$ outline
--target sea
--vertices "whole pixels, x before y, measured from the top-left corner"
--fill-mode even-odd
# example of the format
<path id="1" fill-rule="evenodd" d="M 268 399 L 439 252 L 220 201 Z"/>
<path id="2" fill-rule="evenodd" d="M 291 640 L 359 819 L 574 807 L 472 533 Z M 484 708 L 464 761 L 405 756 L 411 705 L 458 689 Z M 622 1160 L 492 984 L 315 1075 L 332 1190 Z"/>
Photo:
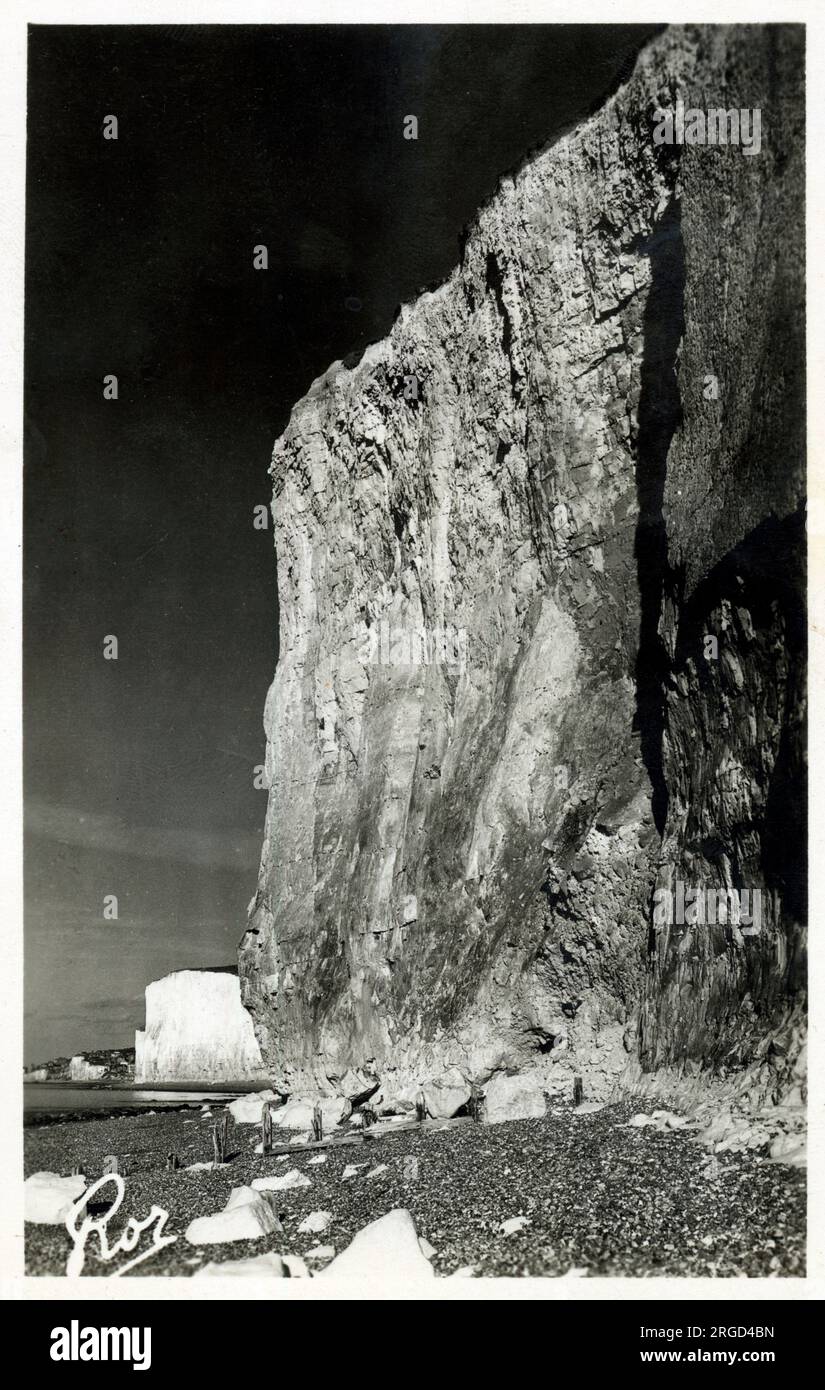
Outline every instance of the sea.
<path id="1" fill-rule="evenodd" d="M 68 1082 L 24 1082 L 24 1125 L 32 1125 L 53 1122 L 62 1118 L 78 1119 L 106 1114 L 120 1114 L 209 1103 L 216 1098 L 231 1100 L 242 1094 L 259 1090 L 264 1083 L 242 1083 L 234 1086 L 220 1085 L 188 1088 L 161 1084 L 149 1089 L 132 1084 L 82 1083 Z"/>

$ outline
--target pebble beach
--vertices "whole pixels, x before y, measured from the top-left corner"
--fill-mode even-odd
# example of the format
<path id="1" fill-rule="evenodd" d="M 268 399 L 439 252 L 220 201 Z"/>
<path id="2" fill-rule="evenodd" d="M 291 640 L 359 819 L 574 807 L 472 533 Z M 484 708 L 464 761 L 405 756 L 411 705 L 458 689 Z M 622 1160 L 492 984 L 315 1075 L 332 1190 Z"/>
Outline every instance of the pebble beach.
<path id="1" fill-rule="evenodd" d="M 259 1127 L 229 1123 L 228 1161 L 223 1167 L 185 1171 L 187 1165 L 212 1161 L 212 1116 L 190 1109 L 52 1123 L 25 1131 L 25 1172 L 69 1174 L 79 1166 L 90 1183 L 102 1174 L 107 1156 L 116 1155 L 125 1178 L 125 1199 L 110 1228 L 113 1237 L 128 1217 L 143 1219 L 153 1204 L 169 1213 L 166 1232 L 179 1238 L 135 1267 L 134 1276 L 192 1276 L 205 1264 L 273 1253 L 305 1257 L 320 1244 L 341 1253 L 363 1227 L 397 1207 L 409 1210 L 419 1237 L 429 1243 L 435 1274 L 481 1277 L 709 1277 L 802 1277 L 805 1273 L 805 1174 L 756 1152 L 711 1154 L 688 1132 L 629 1127 L 633 1107 L 619 1103 L 590 1114 L 561 1106 L 542 1119 L 408 1129 L 366 1139 L 353 1129 L 353 1143 L 316 1151 L 298 1147 L 286 1157 L 255 1154 Z M 194 1246 L 183 1235 L 191 1220 L 223 1210 L 232 1189 L 287 1170 L 298 1170 L 310 1184 L 268 1194 L 283 1230 L 255 1239 Z M 63 1275 L 72 1244 L 64 1226 L 26 1224 L 26 1272 L 30 1275 Z M 311 1213 L 322 1210 L 332 1217 L 323 1235 L 297 1229 Z M 112 1274 L 89 1242 L 84 1276 Z M 182 1167 L 167 1171 L 168 1154 L 176 1154 Z M 317 1272 L 325 1260 L 309 1257 L 308 1268 Z"/>

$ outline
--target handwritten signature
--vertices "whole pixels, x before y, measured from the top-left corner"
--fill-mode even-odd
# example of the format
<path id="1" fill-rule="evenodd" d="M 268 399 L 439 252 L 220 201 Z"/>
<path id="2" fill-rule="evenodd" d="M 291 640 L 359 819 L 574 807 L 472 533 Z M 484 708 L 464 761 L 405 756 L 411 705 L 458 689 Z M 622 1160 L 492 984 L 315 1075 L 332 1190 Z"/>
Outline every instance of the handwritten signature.
<path id="1" fill-rule="evenodd" d="M 142 1235 L 154 1224 L 151 1247 L 112 1272 L 114 1276 L 123 1275 L 164 1247 L 176 1241 L 177 1237 L 163 1234 L 169 1213 L 154 1204 L 143 1222 L 130 1217 L 115 1243 L 110 1244 L 107 1229 L 109 1223 L 122 1204 L 126 1187 L 120 1174 L 105 1174 L 88 1188 L 73 1205 L 64 1222 L 73 1242 L 73 1248 L 67 1261 L 66 1274 L 72 1277 L 80 1275 L 84 1269 L 87 1241 L 95 1235 L 99 1243 L 99 1259 L 108 1264 L 119 1253 L 127 1254 L 135 1249 Z M 100 1217 L 91 1217 L 86 1210 L 95 1195 L 110 1182 L 116 1189 L 115 1201 Z"/>

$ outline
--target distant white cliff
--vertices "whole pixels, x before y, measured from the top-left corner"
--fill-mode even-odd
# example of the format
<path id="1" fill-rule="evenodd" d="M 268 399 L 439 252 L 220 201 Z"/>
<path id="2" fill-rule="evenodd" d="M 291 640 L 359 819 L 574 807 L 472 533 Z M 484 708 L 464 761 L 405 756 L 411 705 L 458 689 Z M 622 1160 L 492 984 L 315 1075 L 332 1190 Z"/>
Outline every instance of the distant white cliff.
<path id="1" fill-rule="evenodd" d="M 238 1081 L 265 1078 L 267 1074 L 255 1036 L 251 1018 L 242 1004 L 238 976 L 228 971 L 187 970 L 176 972 L 148 985 L 146 989 L 146 1027 L 135 1034 L 135 1080 L 139 1082 L 160 1081 Z"/>
<path id="2" fill-rule="evenodd" d="M 70 1069 L 69 1076 L 72 1081 L 100 1081 L 106 1074 L 107 1068 L 105 1064 L 95 1064 L 88 1061 L 85 1054 L 77 1054 L 70 1059 Z"/>

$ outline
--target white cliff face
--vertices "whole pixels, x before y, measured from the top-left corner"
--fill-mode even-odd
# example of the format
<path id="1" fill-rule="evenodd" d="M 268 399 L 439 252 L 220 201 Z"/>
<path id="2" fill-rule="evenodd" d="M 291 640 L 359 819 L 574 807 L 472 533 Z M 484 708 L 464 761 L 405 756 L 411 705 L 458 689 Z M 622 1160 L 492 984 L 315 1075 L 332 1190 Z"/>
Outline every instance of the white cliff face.
<path id="1" fill-rule="evenodd" d="M 83 1054 L 77 1054 L 70 1059 L 70 1080 L 75 1081 L 97 1081 L 103 1078 L 107 1069 L 105 1064 L 95 1064 L 89 1063 Z"/>
<path id="2" fill-rule="evenodd" d="M 263 1078 L 266 1073 L 250 1016 L 241 1003 L 238 976 L 216 971 L 179 971 L 149 984 L 146 990 L 146 1028 L 135 1035 L 135 1078 L 138 1082 L 161 1081 L 238 1081 Z"/>
<path id="3" fill-rule="evenodd" d="M 460 263 L 445 284 L 402 309 L 390 333 L 351 369 L 335 363 L 296 406 L 272 459 L 279 596 L 279 660 L 265 715 L 270 796 L 259 880 L 239 958 L 244 998 L 275 1081 L 290 1090 L 336 1087 L 346 1070 L 370 1066 L 400 1089 L 456 1068 L 479 1083 L 531 1067 L 551 1092 L 584 1075 L 589 1096 L 608 1094 L 630 1058 L 655 1067 L 739 1068 L 762 1056 L 793 1058 L 788 1032 L 804 997 L 804 686 L 802 266 L 803 109 L 800 40 L 791 30 L 691 26 L 667 30 L 643 52 L 630 81 L 591 118 L 506 178 L 467 233 Z M 765 906 L 761 934 L 743 937 L 718 924 L 694 936 L 653 928 L 652 894 L 675 883 L 760 890 Z M 758 159 L 738 149 L 655 144 L 654 114 L 676 101 L 769 111 L 771 135 Z"/>

